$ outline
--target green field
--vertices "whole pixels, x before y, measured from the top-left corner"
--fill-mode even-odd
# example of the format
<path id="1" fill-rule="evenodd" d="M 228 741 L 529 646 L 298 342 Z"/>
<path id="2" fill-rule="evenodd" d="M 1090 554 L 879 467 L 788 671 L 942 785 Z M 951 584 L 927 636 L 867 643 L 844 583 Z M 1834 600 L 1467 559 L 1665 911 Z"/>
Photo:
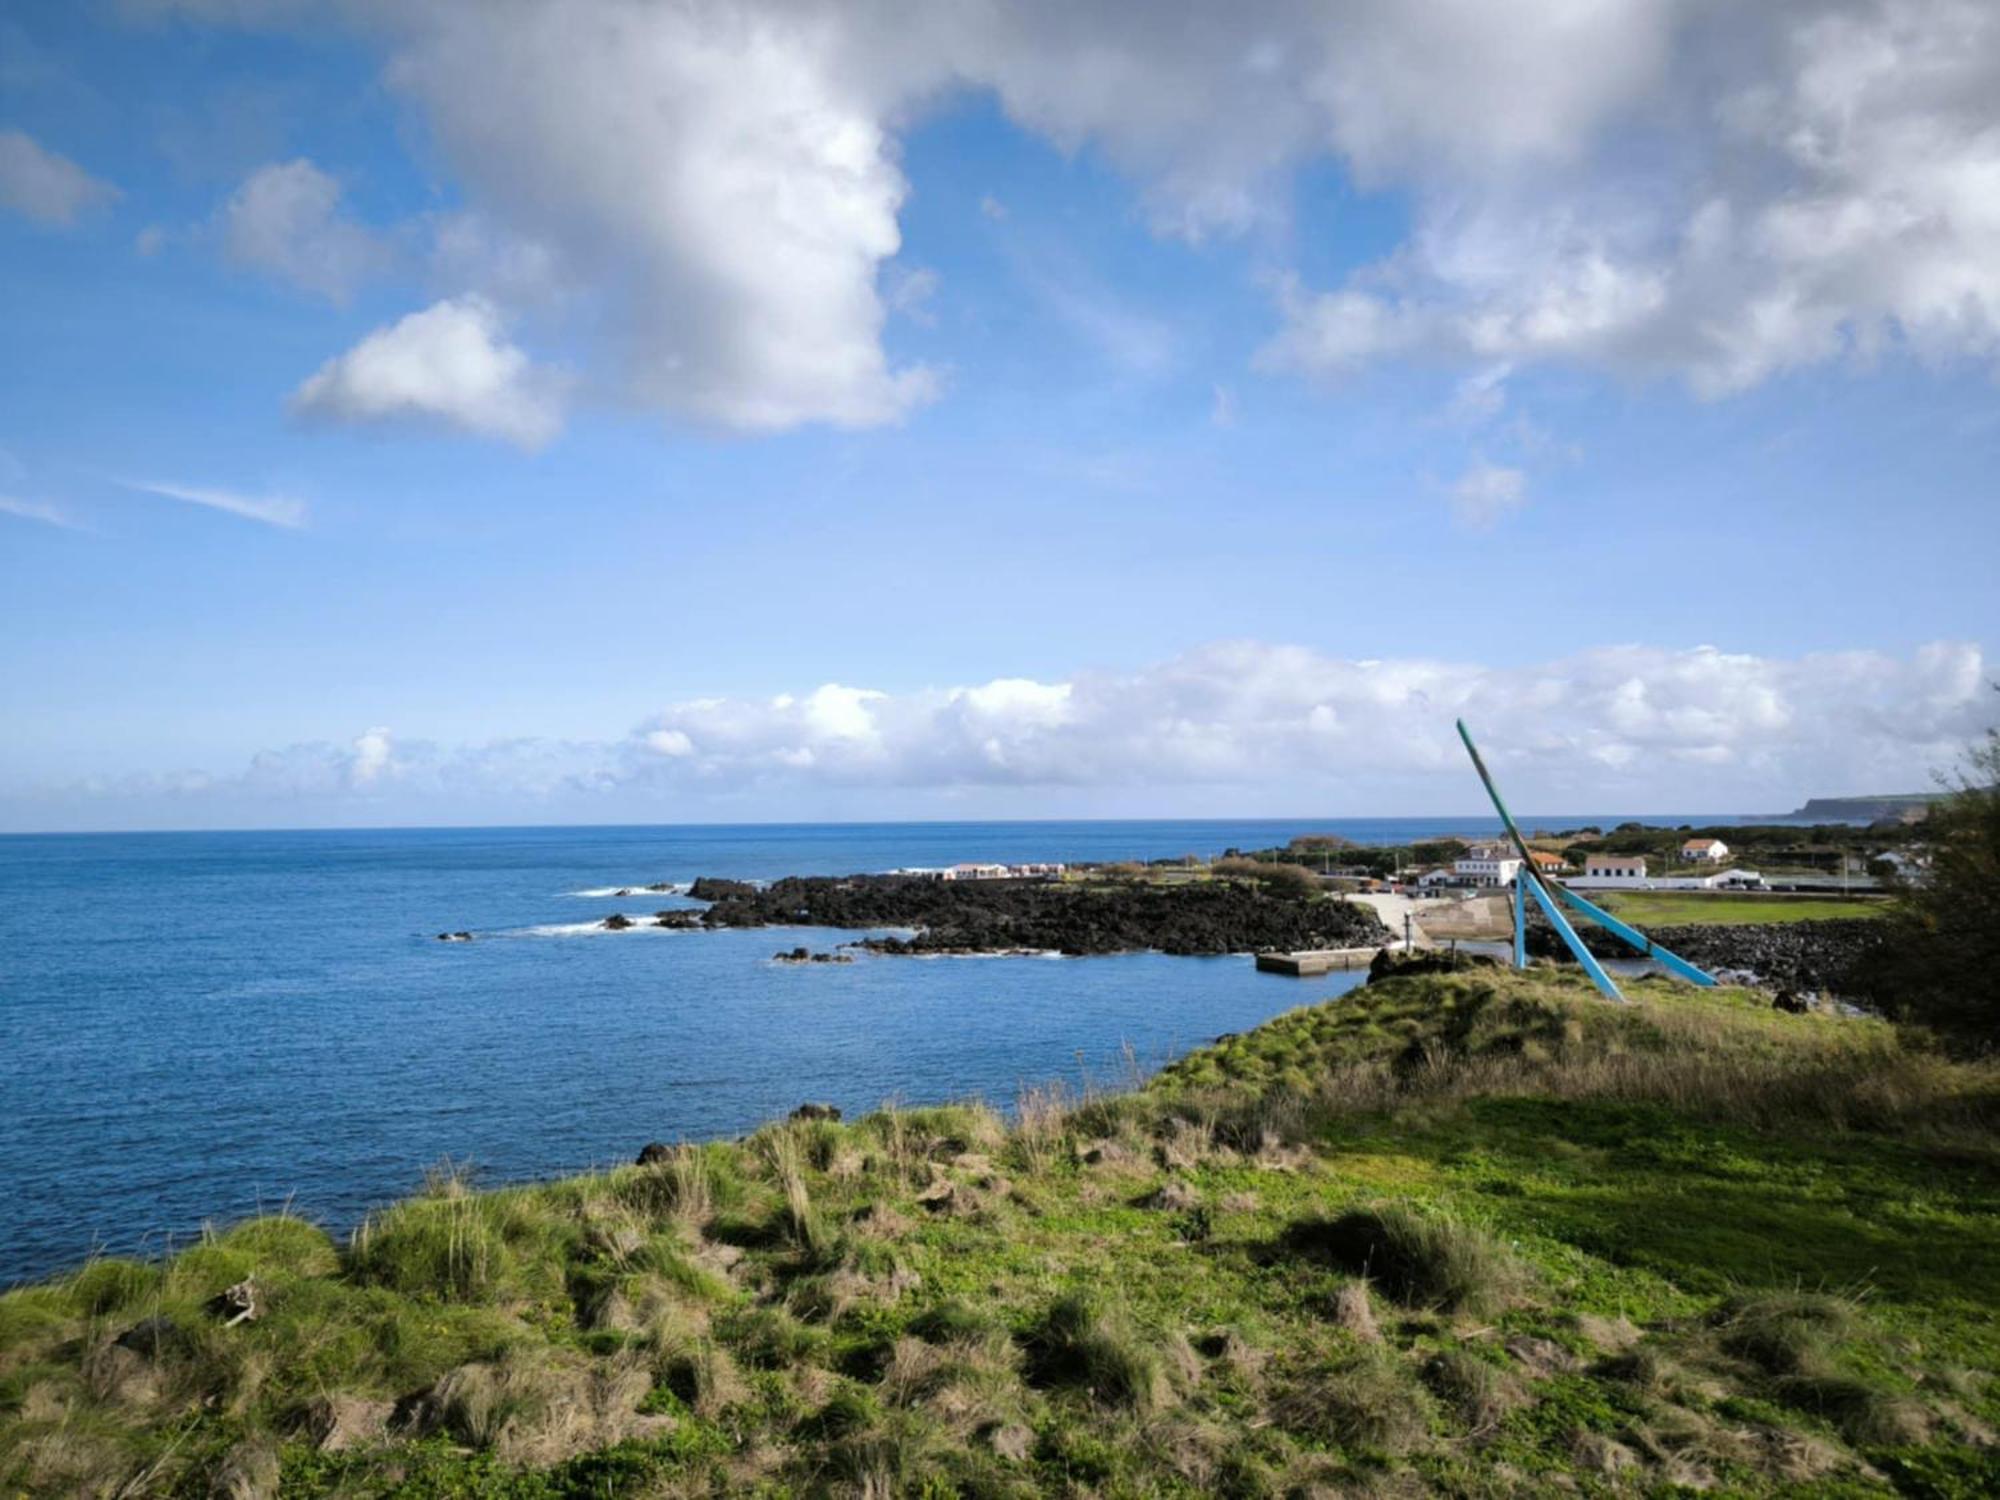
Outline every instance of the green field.
<path id="1" fill-rule="evenodd" d="M 741 1142 L 678 1149 L 659 1165 L 481 1195 L 443 1178 L 343 1244 L 286 1217 L 238 1225 L 162 1265 L 109 1260 L 0 1298 L 0 1493 L 585 1498 L 704 1495 L 1146 1496 L 1669 1494 L 1978 1495 L 1999 1491 L 2000 1359 L 2000 1072 L 1947 1061 L 1870 1020 L 1779 1014 L 1753 995 L 1641 982 L 1630 1006 L 1607 1005 L 1574 975 L 1483 969 L 1379 983 L 1188 1056 L 1139 1092 L 1084 1100 L 1034 1093 L 1011 1128 L 980 1106 L 886 1111 L 857 1122 L 774 1124 Z M 263 1316 L 229 1328 L 203 1304 L 246 1276 L 258 1283 Z"/>
<path id="2" fill-rule="evenodd" d="M 1583 893 L 1627 921 L 1642 927 L 1707 924 L 1739 925 L 1875 917 L 1887 908 L 1882 899 L 1850 899 L 1670 892 L 1622 892 L 1613 894 Z"/>

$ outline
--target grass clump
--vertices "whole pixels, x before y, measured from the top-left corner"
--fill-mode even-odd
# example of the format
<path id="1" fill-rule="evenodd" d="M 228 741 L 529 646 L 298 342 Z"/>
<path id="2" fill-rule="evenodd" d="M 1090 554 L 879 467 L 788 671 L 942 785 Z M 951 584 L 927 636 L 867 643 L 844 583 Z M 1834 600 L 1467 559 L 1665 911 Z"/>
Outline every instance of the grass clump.
<path id="1" fill-rule="evenodd" d="M 1355 1209 L 1333 1217 L 1313 1215 L 1296 1220 L 1286 1229 L 1282 1243 L 1294 1254 L 1324 1261 L 1352 1274 L 1370 1279 L 1394 1299 L 1408 1306 L 1478 1314 L 1499 1310 L 1522 1288 L 1523 1272 L 1515 1257 L 1484 1230 L 1440 1216 L 1420 1214 L 1402 1205 Z"/>
<path id="2" fill-rule="evenodd" d="M 1052 1302 L 1024 1337 L 1030 1380 L 1038 1385 L 1078 1387 L 1105 1404 L 1148 1412 L 1163 1404 L 1167 1394 L 1166 1365 L 1159 1352 L 1144 1339 L 1122 1312 L 1112 1309 L 1088 1293 L 1071 1293 Z"/>
<path id="3" fill-rule="evenodd" d="M 1301 1436 L 1364 1453 L 1401 1455 L 1427 1442 L 1430 1435 L 1432 1408 L 1427 1395 L 1402 1361 L 1392 1354 L 1375 1347 L 1345 1347 L 1299 1365 L 1283 1380 L 1273 1405 L 1273 1415 L 1282 1426 Z"/>
<path id="4" fill-rule="evenodd" d="M 1423 1378 L 1464 1432 L 1475 1437 L 1491 1434 L 1509 1414 L 1530 1400 L 1521 1380 L 1511 1371 L 1464 1348 L 1451 1346 L 1432 1357 L 1424 1367 Z"/>
<path id="5" fill-rule="evenodd" d="M 1788 1292 L 1733 1299 L 1719 1311 L 1719 1341 L 1724 1349 L 1775 1376 L 1821 1377 L 1833 1372 L 1837 1344 L 1850 1335 L 1856 1323 L 1856 1309 L 1848 1300 L 1826 1293 Z"/>

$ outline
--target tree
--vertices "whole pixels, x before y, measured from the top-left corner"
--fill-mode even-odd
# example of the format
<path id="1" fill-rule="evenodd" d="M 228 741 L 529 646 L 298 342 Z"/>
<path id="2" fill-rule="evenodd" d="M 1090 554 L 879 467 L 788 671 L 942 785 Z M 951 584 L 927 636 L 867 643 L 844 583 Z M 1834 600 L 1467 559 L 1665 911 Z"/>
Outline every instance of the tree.
<path id="1" fill-rule="evenodd" d="M 2000 1047 L 2000 727 L 1969 751 L 1965 767 L 1948 783 L 1948 795 L 1933 804 L 1922 829 L 1930 854 L 1929 870 L 1897 882 L 1898 895 L 1885 942 L 1864 970 L 1864 985 L 1871 997 L 1891 1016 L 1931 1026 L 1959 1046 L 1984 1053 Z"/>

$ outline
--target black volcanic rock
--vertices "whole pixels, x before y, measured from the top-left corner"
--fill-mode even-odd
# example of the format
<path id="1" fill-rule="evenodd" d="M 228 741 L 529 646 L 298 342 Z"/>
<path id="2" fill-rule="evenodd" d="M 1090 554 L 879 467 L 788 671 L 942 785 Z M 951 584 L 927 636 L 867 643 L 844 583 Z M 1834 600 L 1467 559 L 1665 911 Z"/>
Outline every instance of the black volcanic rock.
<path id="1" fill-rule="evenodd" d="M 708 902 L 716 902 L 755 897 L 758 893 L 758 887 L 751 882 L 715 877 L 699 877 L 690 886 L 688 893 L 693 899 Z"/>
<path id="2" fill-rule="evenodd" d="M 1884 938 L 1883 925 L 1865 917 L 1780 923 L 1665 926 L 1643 929 L 1648 937 L 1679 956 L 1713 973 L 1724 970 L 1743 971 L 1767 988 L 1805 992 L 1853 993 L 1857 966 Z M 1527 943 L 1531 955 L 1569 961 L 1571 956 L 1554 929 L 1545 920 L 1531 920 Z M 1636 951 L 1601 929 L 1580 920 L 1574 923 L 1592 954 L 1605 958 L 1637 957 Z"/>
<path id="3" fill-rule="evenodd" d="M 693 893 L 711 892 L 707 927 L 819 926 L 848 929 L 909 928 L 914 936 L 871 939 L 863 945 L 876 952 L 899 954 L 1050 952 L 1079 955 L 1151 950 L 1180 955 L 1214 955 L 1268 950 L 1364 946 L 1388 942 L 1389 934 L 1369 908 L 1336 900 L 1283 894 L 1225 881 L 1172 885 L 1126 884 L 1058 884 L 1029 880 L 937 881 L 913 876 L 792 877 L 759 889 L 738 882 L 696 881 Z"/>

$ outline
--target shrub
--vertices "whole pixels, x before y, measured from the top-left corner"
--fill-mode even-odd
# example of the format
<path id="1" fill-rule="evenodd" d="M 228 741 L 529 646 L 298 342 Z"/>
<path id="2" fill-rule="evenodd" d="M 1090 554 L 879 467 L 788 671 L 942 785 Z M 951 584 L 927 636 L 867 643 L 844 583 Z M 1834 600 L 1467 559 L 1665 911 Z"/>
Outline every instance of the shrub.
<path id="1" fill-rule="evenodd" d="M 1313 1216 L 1295 1221 L 1285 1233 L 1285 1245 L 1294 1253 L 1325 1261 L 1355 1275 L 1370 1278 L 1394 1299 L 1407 1305 L 1478 1314 L 1498 1309 L 1517 1292 L 1524 1277 L 1520 1265 L 1506 1249 L 1482 1230 L 1449 1219 L 1420 1216 L 1398 1205 L 1379 1209 L 1350 1211 L 1336 1218 Z"/>
<path id="2" fill-rule="evenodd" d="M 1860 985 L 1893 1016 L 1931 1026 L 1968 1051 L 1989 1052 L 2000 1046 L 2000 729 L 1989 729 L 1984 740 L 1968 752 L 1966 768 L 1957 776 L 1950 795 L 1932 804 L 1922 829 L 1932 860 L 1925 879 L 1901 889 L 1880 948 L 1861 963 Z"/>
<path id="3" fill-rule="evenodd" d="M 1322 889 L 1320 878 L 1315 872 L 1301 865 L 1244 858 L 1224 858 L 1215 861 L 1211 868 L 1214 874 L 1228 878 L 1247 879 L 1260 885 L 1271 894 L 1293 898 L 1303 898 L 1319 894 Z"/>

